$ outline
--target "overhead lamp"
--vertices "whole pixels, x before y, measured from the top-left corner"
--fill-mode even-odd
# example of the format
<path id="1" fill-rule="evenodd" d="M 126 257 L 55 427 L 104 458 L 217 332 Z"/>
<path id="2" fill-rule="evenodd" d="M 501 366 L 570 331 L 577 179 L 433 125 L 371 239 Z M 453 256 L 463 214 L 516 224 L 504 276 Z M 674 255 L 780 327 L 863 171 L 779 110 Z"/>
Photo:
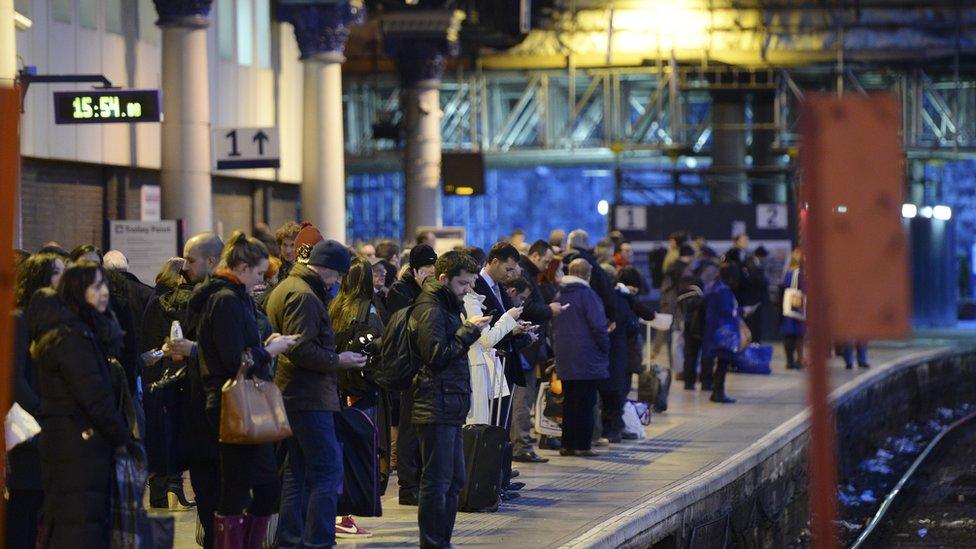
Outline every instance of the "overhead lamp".
<path id="1" fill-rule="evenodd" d="M 597 210 L 600 216 L 604 216 L 608 214 L 609 210 L 609 204 L 607 200 L 600 200 L 597 205 Z"/>
<path id="2" fill-rule="evenodd" d="M 946 221 L 951 219 L 952 213 L 950 206 L 940 205 L 936 205 L 932 210 L 932 215 L 935 219 L 940 220 Z"/>
<path id="3" fill-rule="evenodd" d="M 930 206 L 926 206 L 919 209 L 919 215 L 920 215 L 924 218 L 932 218 L 933 216 L 933 208 Z"/>
<path id="4" fill-rule="evenodd" d="M 914 204 L 907 203 L 902 205 L 902 217 L 908 219 L 915 218 L 918 214 L 918 207 Z"/>

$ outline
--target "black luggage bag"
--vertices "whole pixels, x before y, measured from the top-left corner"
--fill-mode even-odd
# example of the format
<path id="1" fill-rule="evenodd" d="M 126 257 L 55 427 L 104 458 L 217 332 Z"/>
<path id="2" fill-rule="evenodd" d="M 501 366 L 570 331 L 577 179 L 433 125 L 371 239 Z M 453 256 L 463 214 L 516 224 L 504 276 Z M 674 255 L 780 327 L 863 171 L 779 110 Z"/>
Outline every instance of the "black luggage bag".
<path id="1" fill-rule="evenodd" d="M 482 424 L 478 425 L 466 425 L 463 429 L 463 439 L 466 481 L 459 498 L 459 510 L 469 512 L 494 512 L 498 507 L 505 448 L 509 438 L 507 431 L 501 427 Z"/>
<path id="2" fill-rule="evenodd" d="M 351 515 L 363 517 L 382 516 L 378 442 L 378 431 L 370 415 L 365 411 L 355 407 L 344 407 L 336 417 L 336 431 L 341 447 L 343 462 L 343 481 L 337 504 L 337 512 L 338 516 Z"/>

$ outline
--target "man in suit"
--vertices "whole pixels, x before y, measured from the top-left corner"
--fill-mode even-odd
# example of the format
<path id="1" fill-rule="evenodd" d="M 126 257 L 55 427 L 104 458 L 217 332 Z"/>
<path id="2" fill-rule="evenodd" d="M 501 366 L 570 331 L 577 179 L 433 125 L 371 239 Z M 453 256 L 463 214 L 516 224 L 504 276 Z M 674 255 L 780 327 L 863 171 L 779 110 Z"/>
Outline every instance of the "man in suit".
<path id="1" fill-rule="evenodd" d="M 502 286 L 521 274 L 518 262 L 520 255 L 517 249 L 508 242 L 499 242 L 491 247 L 485 266 L 480 272 L 475 284 L 475 291 L 486 297 L 484 305 L 492 317 L 492 325 L 499 320 L 504 313 L 514 306 Z M 505 374 L 508 382 L 521 386 L 525 385 L 524 373 L 517 360 L 507 360 Z M 513 337 L 507 337 L 494 347 L 499 351 L 504 352 L 509 358 L 514 357 Z"/>

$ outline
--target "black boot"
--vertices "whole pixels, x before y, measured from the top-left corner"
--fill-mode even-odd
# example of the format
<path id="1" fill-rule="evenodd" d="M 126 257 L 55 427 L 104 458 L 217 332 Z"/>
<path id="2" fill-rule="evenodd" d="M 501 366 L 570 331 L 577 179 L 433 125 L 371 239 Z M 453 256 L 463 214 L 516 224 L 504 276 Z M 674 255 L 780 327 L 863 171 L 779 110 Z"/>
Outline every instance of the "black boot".
<path id="1" fill-rule="evenodd" d="M 713 381 L 713 390 L 710 401 L 718 403 L 734 403 L 735 399 L 727 397 L 725 393 L 725 383 L 727 366 L 724 361 L 720 361 L 717 368 Z"/>
<path id="2" fill-rule="evenodd" d="M 167 488 L 167 505 L 170 511 L 186 511 L 196 507 L 196 502 L 187 500 L 184 490 L 182 474 L 169 477 L 169 482 Z"/>

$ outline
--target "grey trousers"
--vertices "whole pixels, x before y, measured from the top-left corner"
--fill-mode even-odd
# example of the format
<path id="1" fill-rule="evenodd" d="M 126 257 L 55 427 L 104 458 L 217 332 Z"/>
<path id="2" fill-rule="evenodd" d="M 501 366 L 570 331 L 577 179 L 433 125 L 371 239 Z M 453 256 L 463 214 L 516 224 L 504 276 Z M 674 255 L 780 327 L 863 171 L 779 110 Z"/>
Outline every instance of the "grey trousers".
<path id="1" fill-rule="evenodd" d="M 537 379 L 535 369 L 525 372 L 526 387 L 514 386 L 512 418 L 510 433 L 513 446 L 513 455 L 534 451 L 534 446 L 530 440 L 533 423 L 532 408 L 537 397 Z M 541 413 L 537 409 L 536 413 Z"/>

